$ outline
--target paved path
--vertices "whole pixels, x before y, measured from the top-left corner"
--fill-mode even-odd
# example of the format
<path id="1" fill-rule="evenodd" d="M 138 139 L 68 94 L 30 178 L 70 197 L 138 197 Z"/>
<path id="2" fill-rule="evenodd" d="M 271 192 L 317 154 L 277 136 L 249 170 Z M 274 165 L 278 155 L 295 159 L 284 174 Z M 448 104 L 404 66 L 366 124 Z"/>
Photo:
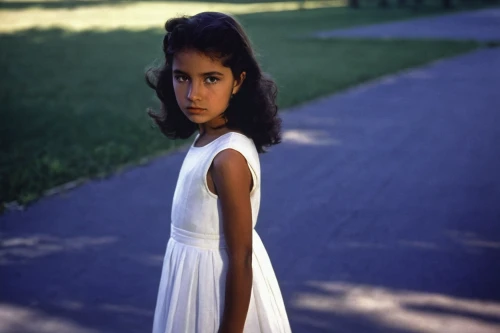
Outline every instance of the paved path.
<path id="1" fill-rule="evenodd" d="M 261 211 L 257 228 L 269 252 L 282 287 L 294 332 L 368 332 L 372 333 L 457 332 L 491 333 L 500 331 L 500 155 L 498 149 L 500 145 L 500 49 L 486 49 L 434 64 L 304 105 L 285 115 L 285 141 L 269 154 L 262 156 L 263 192 Z M 141 333 L 150 331 L 163 254 L 168 236 L 171 198 L 184 153 L 179 152 L 103 181 L 91 182 L 65 194 L 43 199 L 24 212 L 10 212 L 0 217 L 0 333 Z"/>
<path id="2" fill-rule="evenodd" d="M 315 36 L 323 38 L 339 37 L 356 38 L 386 38 L 409 39 L 436 39 L 459 40 L 496 41 L 500 41 L 500 9 L 486 9 L 476 11 L 464 12 L 442 16 L 428 17 L 404 21 L 364 26 L 352 28 L 318 32 Z"/>

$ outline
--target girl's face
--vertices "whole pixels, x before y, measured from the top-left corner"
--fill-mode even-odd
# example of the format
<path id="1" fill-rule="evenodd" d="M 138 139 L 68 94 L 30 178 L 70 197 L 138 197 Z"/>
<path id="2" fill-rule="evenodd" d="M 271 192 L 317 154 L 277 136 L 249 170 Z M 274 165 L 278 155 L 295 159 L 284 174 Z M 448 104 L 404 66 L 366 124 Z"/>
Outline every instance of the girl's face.
<path id="1" fill-rule="evenodd" d="M 173 85 L 177 102 L 180 108 L 187 118 L 193 122 L 199 124 L 220 122 L 221 116 L 228 106 L 231 95 L 237 93 L 245 76 L 243 72 L 240 80 L 236 80 L 233 76 L 230 68 L 223 66 L 219 60 L 211 58 L 195 50 L 187 50 L 174 55 L 172 67 L 173 78 Z"/>

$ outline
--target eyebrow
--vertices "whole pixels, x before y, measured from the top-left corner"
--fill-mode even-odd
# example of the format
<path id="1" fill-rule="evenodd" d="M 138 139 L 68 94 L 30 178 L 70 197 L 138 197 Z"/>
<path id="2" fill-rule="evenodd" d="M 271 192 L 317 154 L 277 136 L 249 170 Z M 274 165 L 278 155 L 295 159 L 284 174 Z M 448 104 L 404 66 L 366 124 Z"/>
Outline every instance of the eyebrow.
<path id="1" fill-rule="evenodd" d="M 216 71 L 210 71 L 212 72 L 201 73 L 200 76 L 212 76 L 214 75 L 223 76 L 225 75 L 221 73 Z M 188 75 L 188 73 L 182 71 L 177 69 L 176 69 L 172 72 L 175 74 L 183 74 Z"/>

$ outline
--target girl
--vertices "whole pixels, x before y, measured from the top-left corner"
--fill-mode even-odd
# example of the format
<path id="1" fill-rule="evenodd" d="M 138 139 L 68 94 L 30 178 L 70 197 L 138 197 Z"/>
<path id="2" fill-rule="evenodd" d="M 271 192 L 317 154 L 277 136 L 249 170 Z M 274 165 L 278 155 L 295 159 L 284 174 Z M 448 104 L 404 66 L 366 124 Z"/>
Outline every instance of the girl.
<path id="1" fill-rule="evenodd" d="M 193 332 L 212 333 L 264 332 L 269 333 L 290 332 L 290 327 L 277 280 L 266 251 L 254 228 L 258 216 L 260 201 L 260 166 L 258 153 L 264 152 L 264 147 L 280 143 L 280 120 L 277 115 L 276 97 L 277 89 L 274 82 L 264 77 L 252 51 L 249 40 L 240 25 L 232 18 L 220 13 L 206 12 L 190 17 L 181 17 L 168 20 L 163 45 L 166 61 L 162 68 L 150 69 L 147 73 L 147 82 L 156 92 L 162 104 L 161 115 L 149 112 L 163 133 L 170 138 L 188 138 L 198 129 L 197 135 L 186 156 L 180 171 L 173 199 L 171 218 L 171 233 L 165 255 L 153 325 L 153 333 L 189 333 Z"/>

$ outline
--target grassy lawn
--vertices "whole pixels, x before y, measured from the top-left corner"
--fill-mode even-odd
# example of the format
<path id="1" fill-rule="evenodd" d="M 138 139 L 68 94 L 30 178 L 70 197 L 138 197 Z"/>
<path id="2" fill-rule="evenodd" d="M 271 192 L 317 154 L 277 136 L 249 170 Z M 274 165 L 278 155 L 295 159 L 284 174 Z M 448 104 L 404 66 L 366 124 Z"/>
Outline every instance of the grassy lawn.
<path id="1" fill-rule="evenodd" d="M 48 189 L 75 179 L 105 175 L 124 165 L 137 163 L 146 157 L 159 155 L 182 143 L 164 139 L 145 114 L 147 106 L 157 106 L 153 93 L 144 83 L 143 74 L 145 67 L 157 57 L 161 57 L 160 46 L 163 33 L 161 28 L 141 31 L 124 30 L 71 32 L 60 29 L 29 30 L 0 34 L 0 69 L 2 76 L 0 83 L 0 203 L 15 200 L 24 203 L 31 201 Z M 411 41 L 312 40 L 297 37 L 312 31 L 412 17 L 417 15 L 409 10 L 381 10 L 372 8 L 355 11 L 344 8 L 329 8 L 317 10 L 262 13 L 239 16 L 254 42 L 264 69 L 274 76 L 280 88 L 279 102 L 282 109 L 385 74 L 470 50 L 478 46 L 474 43 Z M 438 8 L 432 7 L 420 11 L 419 15 L 437 12 Z"/>

